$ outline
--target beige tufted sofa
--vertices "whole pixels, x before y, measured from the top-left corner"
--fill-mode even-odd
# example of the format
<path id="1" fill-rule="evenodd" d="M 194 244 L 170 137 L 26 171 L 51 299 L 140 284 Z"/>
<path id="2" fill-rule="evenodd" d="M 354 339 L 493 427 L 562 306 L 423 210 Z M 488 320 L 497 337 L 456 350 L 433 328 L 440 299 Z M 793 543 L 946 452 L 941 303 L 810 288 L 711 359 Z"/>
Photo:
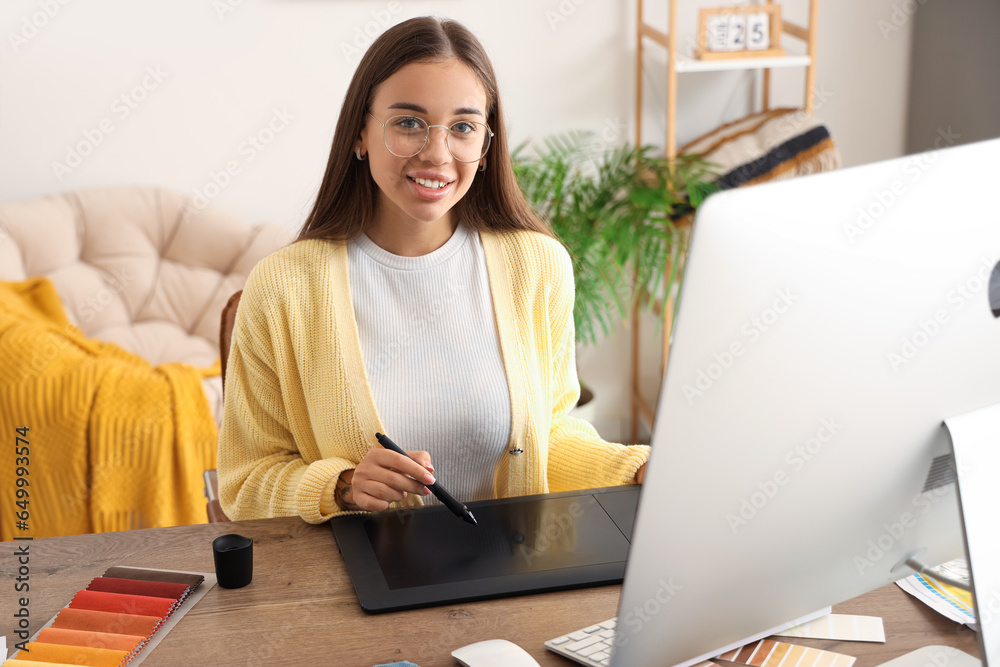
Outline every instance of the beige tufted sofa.
<path id="1" fill-rule="evenodd" d="M 219 356 L 220 315 L 229 297 L 243 286 L 249 272 L 260 259 L 291 241 L 292 233 L 276 224 L 251 226 L 215 208 L 197 208 L 184 195 L 153 187 L 123 187 L 81 190 L 38 198 L 0 203 L 0 281 L 19 281 L 42 275 L 53 281 L 70 320 L 89 337 L 116 343 L 156 365 L 175 360 L 201 367 L 212 365 Z M 217 421 L 221 418 L 222 386 L 219 376 L 204 380 L 206 394 Z"/>

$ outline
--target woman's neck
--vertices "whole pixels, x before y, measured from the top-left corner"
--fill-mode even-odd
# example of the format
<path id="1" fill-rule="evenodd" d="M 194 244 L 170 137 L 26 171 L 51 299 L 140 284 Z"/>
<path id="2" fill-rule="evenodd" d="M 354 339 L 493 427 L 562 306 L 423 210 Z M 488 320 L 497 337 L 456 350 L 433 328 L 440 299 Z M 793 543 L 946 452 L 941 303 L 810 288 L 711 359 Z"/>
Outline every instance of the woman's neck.
<path id="1" fill-rule="evenodd" d="M 428 254 L 444 245 L 452 236 L 457 226 L 457 218 L 450 212 L 437 221 L 425 223 L 409 219 L 404 219 L 382 216 L 366 233 L 376 245 L 393 254 L 406 257 L 415 257 Z"/>

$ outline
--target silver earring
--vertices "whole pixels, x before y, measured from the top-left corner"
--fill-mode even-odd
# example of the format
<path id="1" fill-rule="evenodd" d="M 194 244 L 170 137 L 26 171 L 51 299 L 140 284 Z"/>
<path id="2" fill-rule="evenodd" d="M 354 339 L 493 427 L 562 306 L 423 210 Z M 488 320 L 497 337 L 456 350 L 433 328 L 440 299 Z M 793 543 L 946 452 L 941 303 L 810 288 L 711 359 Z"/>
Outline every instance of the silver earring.
<path id="1" fill-rule="evenodd" d="M 360 161 L 364 161 L 366 156 L 362 156 L 361 150 L 360 146 L 355 149 L 355 154 L 358 160 Z"/>

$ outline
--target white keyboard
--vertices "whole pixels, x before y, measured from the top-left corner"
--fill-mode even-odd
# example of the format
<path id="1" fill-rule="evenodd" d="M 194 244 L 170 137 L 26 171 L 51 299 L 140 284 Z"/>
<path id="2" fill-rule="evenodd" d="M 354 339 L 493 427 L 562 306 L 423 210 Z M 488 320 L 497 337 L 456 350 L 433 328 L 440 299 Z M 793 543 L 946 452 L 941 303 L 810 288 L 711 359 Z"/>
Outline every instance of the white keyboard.
<path id="1" fill-rule="evenodd" d="M 616 618 L 593 625 L 583 629 L 545 642 L 545 647 L 557 654 L 589 667 L 606 667 L 610 665 L 616 624 Z"/>

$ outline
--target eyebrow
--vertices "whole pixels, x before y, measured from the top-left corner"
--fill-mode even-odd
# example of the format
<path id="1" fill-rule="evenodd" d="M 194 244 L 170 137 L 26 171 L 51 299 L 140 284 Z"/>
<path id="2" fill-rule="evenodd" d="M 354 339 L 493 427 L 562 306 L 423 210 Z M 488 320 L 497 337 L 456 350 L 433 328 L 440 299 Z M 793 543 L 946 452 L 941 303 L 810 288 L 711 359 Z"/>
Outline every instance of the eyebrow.
<path id="1" fill-rule="evenodd" d="M 413 111 L 419 113 L 427 114 L 428 113 L 427 109 L 420 105 L 408 102 L 397 102 L 388 106 L 388 109 L 401 109 Z M 472 107 L 460 107 L 454 111 L 454 115 L 476 115 L 483 116 L 483 113 L 479 109 Z"/>

